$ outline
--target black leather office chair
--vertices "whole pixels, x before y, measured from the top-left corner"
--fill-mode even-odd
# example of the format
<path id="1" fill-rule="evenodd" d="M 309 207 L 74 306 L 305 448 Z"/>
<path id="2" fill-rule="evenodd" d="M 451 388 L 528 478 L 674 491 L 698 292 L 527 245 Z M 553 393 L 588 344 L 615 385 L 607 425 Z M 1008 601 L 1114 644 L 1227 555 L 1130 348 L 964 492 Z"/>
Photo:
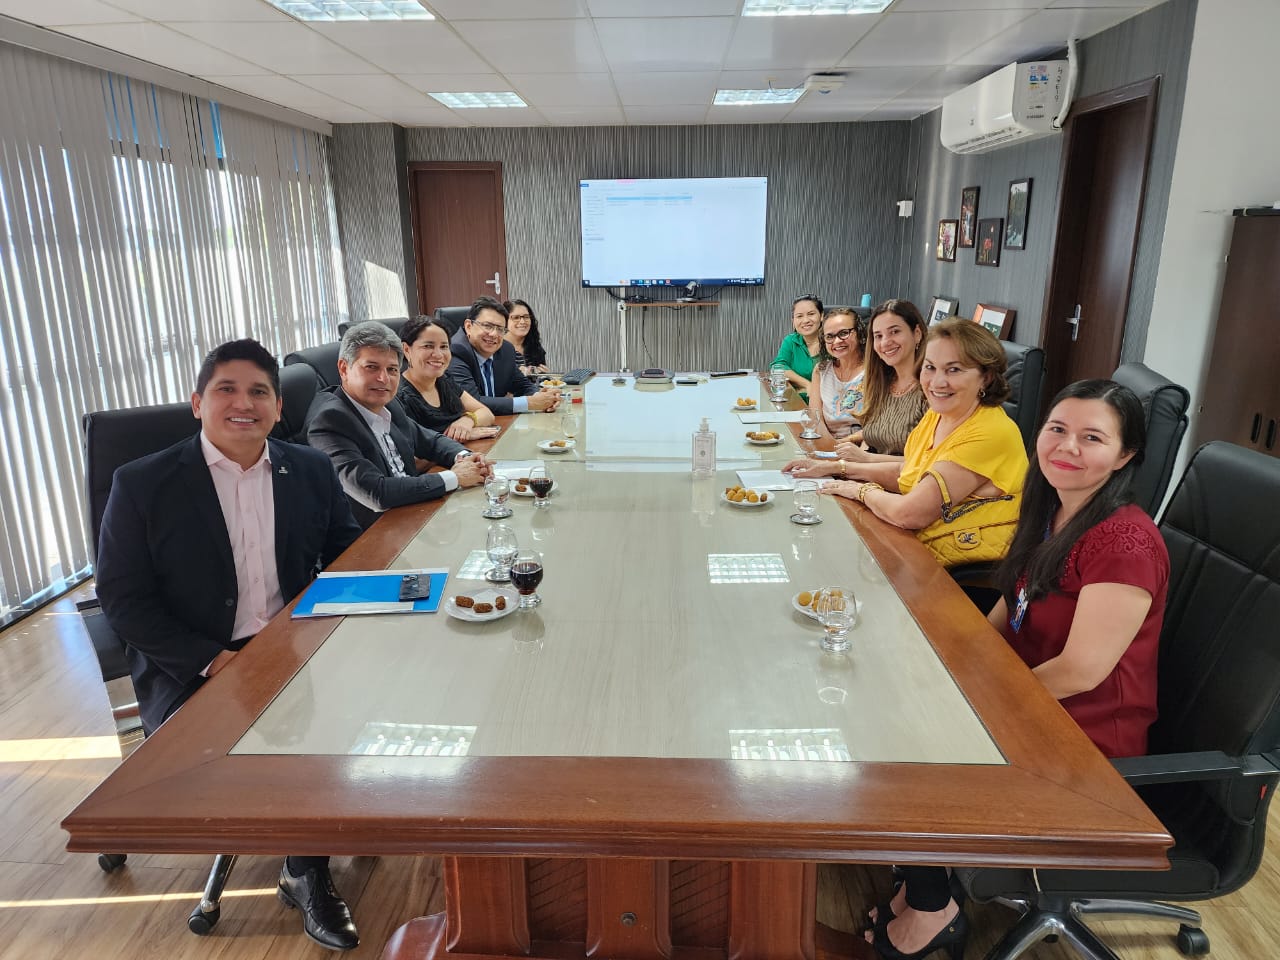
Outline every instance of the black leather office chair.
<path id="1" fill-rule="evenodd" d="M 1147 418 L 1147 439 L 1144 461 L 1135 479 L 1136 503 L 1155 518 L 1169 485 L 1179 449 L 1188 424 L 1189 393 L 1185 388 L 1173 382 L 1139 362 L 1122 364 L 1113 375 L 1113 379 L 1131 389 L 1143 403 Z"/>
<path id="2" fill-rule="evenodd" d="M 1044 352 L 1040 347 L 1024 345 L 1008 341 L 1001 341 L 1007 360 L 1006 376 L 1011 389 L 1011 397 L 1002 404 L 1006 412 L 1017 425 L 1024 441 L 1024 446 L 1029 447 L 1038 423 L 1040 409 L 1044 362 Z"/>
<path id="3" fill-rule="evenodd" d="M 459 306 L 437 307 L 433 315 L 435 320 L 441 324 L 448 332 L 451 337 L 457 330 L 461 329 L 470 311 L 470 305 L 465 306 Z"/>
<path id="4" fill-rule="evenodd" d="M 306 363 L 297 363 L 280 367 L 280 389 L 282 404 L 281 420 L 272 431 L 273 436 L 288 442 L 306 444 L 306 428 L 308 412 L 317 392 L 325 386 L 313 367 Z"/>
<path id="5" fill-rule="evenodd" d="M 409 320 L 405 317 L 399 317 L 395 318 L 372 318 L 385 325 L 398 335 L 400 334 L 404 326 Z M 338 329 L 340 337 L 344 336 L 347 330 L 353 325 L 354 321 L 346 321 L 339 324 Z"/>
<path id="6" fill-rule="evenodd" d="M 191 437 L 199 427 L 188 402 L 84 414 L 83 422 L 91 544 L 95 557 L 102 519 L 117 467 Z M 92 642 L 112 708 L 123 757 L 127 757 L 144 738 L 123 641 L 108 624 L 95 597 L 77 604 Z M 188 919 L 189 930 L 200 935 L 207 934 L 219 920 L 220 899 L 236 859 L 234 855 L 216 856 L 201 900 Z M 103 870 L 110 873 L 126 862 L 127 854 L 101 853 L 97 861 Z"/>
<path id="7" fill-rule="evenodd" d="M 987 960 L 1012 960 L 1047 936 L 1058 935 L 1085 957 L 1115 960 L 1115 955 L 1082 921 L 1089 914 L 1133 914 L 1180 921 L 1177 946 L 1184 955 L 1208 953 L 1209 944 L 1196 911 L 1153 901 L 1166 899 L 1189 901 L 1218 897 L 1238 889 L 1252 877 L 1262 857 L 1268 804 L 1280 778 L 1280 628 L 1280 550 L 1276 549 L 1275 504 L 1280 495 L 1280 460 L 1226 442 L 1212 442 L 1196 452 L 1159 525 L 1171 558 L 1171 576 L 1159 657 L 1159 717 L 1150 733 L 1150 755 L 1113 761 L 1175 838 L 1168 871 L 957 870 L 968 893 L 980 900 L 997 899 L 1024 913 Z"/>
<path id="8" fill-rule="evenodd" d="M 304 348 L 287 354 L 283 362 L 284 367 L 301 363 L 306 364 L 312 368 L 324 386 L 336 386 L 341 383 L 337 365 L 340 346 L 340 340 L 316 346 Z"/>

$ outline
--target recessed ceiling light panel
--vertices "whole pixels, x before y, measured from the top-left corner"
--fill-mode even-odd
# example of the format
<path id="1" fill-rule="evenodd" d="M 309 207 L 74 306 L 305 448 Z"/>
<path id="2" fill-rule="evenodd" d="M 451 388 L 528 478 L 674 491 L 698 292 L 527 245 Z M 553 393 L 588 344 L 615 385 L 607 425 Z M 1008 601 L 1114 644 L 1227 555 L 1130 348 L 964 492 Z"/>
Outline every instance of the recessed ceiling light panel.
<path id="1" fill-rule="evenodd" d="M 716 91 L 714 103 L 718 105 L 790 104 L 796 102 L 803 94 L 805 90 L 801 87 L 783 90 L 769 89 L 721 89 Z"/>
<path id="2" fill-rule="evenodd" d="M 415 0 L 267 0 L 271 5 L 294 18 L 304 21 L 375 21 L 434 20 L 435 16 Z"/>
<path id="3" fill-rule="evenodd" d="M 742 16 L 793 16 L 874 14 L 882 12 L 893 0 L 745 0 L 742 12 Z"/>
<path id="4" fill-rule="evenodd" d="M 455 109 L 497 108 L 527 108 L 527 103 L 516 93 L 508 91 L 506 92 L 431 92 L 429 95 L 446 106 Z"/>

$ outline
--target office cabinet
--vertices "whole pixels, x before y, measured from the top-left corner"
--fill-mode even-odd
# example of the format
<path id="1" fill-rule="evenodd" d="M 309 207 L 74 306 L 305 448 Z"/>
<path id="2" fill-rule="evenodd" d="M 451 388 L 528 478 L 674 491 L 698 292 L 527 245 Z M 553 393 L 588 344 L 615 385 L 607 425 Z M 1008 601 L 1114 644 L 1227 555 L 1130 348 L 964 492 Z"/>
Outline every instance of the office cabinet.
<path id="1" fill-rule="evenodd" d="M 1280 211 L 1249 211 L 1237 211 L 1202 406 L 1198 416 L 1194 446 L 1215 439 L 1226 440 L 1280 457 Z"/>

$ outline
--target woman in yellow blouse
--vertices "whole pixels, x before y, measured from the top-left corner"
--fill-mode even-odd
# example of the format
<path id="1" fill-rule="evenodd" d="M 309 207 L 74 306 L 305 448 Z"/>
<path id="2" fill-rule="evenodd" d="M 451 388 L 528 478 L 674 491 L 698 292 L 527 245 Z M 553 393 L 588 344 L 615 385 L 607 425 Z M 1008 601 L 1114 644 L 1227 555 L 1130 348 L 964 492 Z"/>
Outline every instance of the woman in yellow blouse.
<path id="1" fill-rule="evenodd" d="M 997 339 L 978 324 L 956 318 L 930 328 L 919 379 L 930 408 L 908 438 L 902 462 L 858 463 L 843 461 L 794 460 L 783 469 L 798 477 L 835 476 L 822 491 L 858 500 L 886 522 L 914 531 L 943 565 L 995 560 L 1005 556 L 1016 525 L 1027 460 L 1020 432 L 1001 407 L 1009 392 L 1004 351 Z"/>

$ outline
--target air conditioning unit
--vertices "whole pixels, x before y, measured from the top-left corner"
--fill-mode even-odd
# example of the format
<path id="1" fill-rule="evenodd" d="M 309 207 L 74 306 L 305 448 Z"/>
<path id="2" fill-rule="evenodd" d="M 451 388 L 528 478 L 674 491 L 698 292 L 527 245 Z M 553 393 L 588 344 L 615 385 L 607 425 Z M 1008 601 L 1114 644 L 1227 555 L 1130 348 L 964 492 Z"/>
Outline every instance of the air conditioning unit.
<path id="1" fill-rule="evenodd" d="M 945 148 L 957 154 L 977 154 L 1010 144 L 1044 136 L 1057 132 L 1052 125 L 1068 96 L 1068 60 L 1058 60 L 1010 64 L 943 100 L 940 139 Z"/>

